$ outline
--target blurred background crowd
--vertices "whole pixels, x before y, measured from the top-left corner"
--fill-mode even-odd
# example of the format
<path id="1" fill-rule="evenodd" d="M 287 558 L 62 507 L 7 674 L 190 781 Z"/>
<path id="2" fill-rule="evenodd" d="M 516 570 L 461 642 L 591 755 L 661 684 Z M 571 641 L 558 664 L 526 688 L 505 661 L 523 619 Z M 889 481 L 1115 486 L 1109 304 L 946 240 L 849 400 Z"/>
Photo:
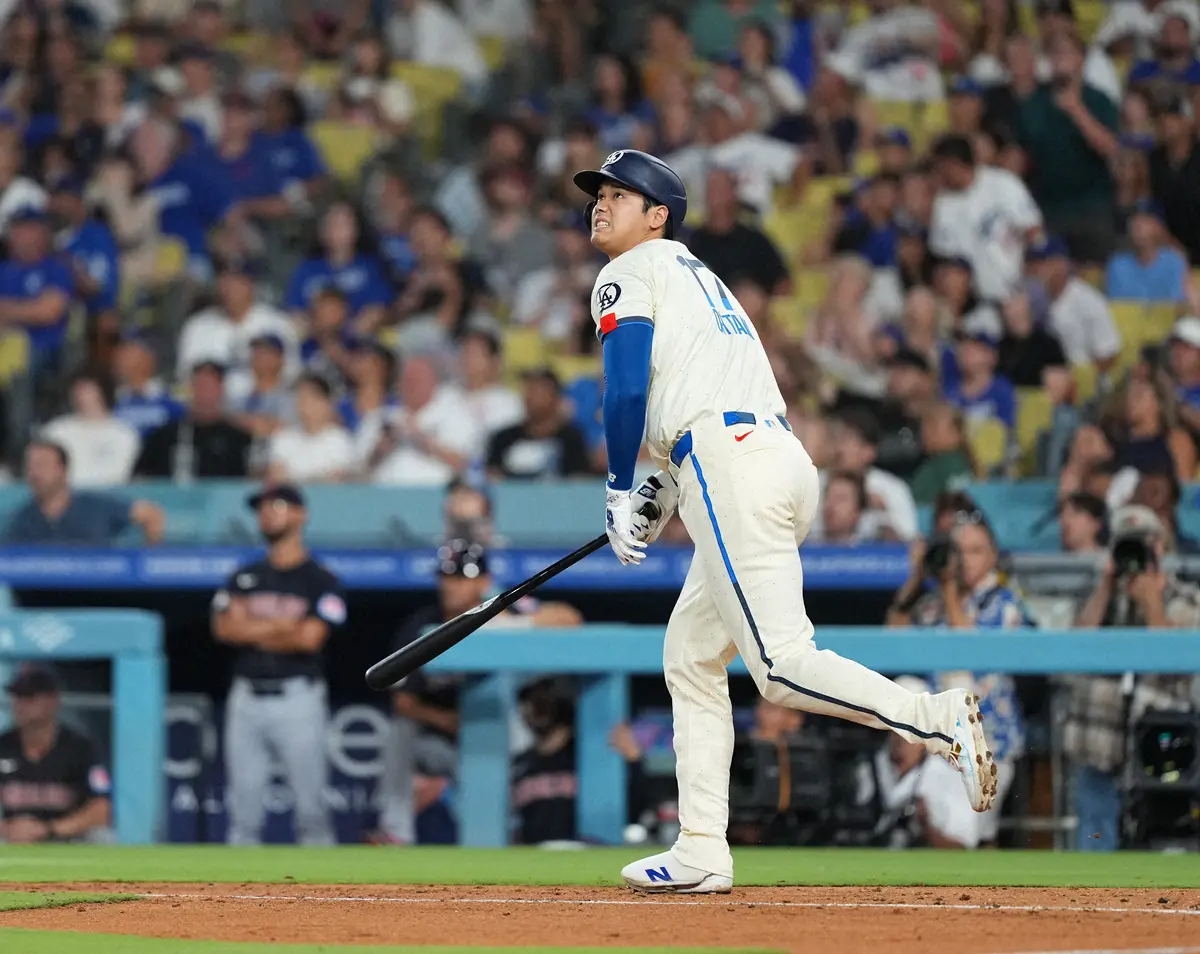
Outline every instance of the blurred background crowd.
<path id="1" fill-rule="evenodd" d="M 604 474 L 600 362 L 587 300 L 599 267 L 571 175 L 626 147 L 653 151 L 680 172 L 689 189 L 685 242 L 738 296 L 770 353 L 793 427 L 825 475 L 815 540 L 849 547 L 873 541 L 911 541 L 913 576 L 892 601 L 888 622 L 968 628 L 1033 624 L 973 488 L 1033 477 L 1056 483 L 1062 551 L 1110 556 L 1106 570 L 1050 615 L 1056 625 L 1200 626 L 1200 590 L 1162 570 L 1164 558 L 1200 549 L 1179 522 L 1186 485 L 1196 479 L 1200 412 L 1200 172 L 1195 113 L 1200 101 L 1200 6 L 1193 0 L 872 0 L 862 3 L 761 0 L 289 0 L 0 0 L 0 390 L 7 480 L 27 478 L 39 508 L 8 524 L 7 542 L 75 542 L 59 523 L 68 492 L 155 477 L 181 483 L 217 478 L 449 487 L 447 537 L 472 539 L 491 504 L 477 489 L 491 480 L 555 479 Z M 1089 844 L 1115 848 L 1129 714 L 1190 704 L 1186 682 L 1088 679 L 1072 682 L 1065 722 Z M 967 676 L 985 689 L 1007 793 L 1023 754 L 1046 743 L 1021 712 L 1050 703 L 1000 674 Z M 517 806 L 574 795 L 555 758 L 570 751 L 569 702 L 557 684 L 523 699 L 534 732 L 550 737 L 539 774 L 559 780 L 521 789 Z M 115 538 L 132 518 L 152 542 L 162 537 L 163 512 L 145 500 L 111 513 L 94 504 L 79 539 Z M 427 686 L 396 701 L 401 716 L 452 737 L 454 704 Z M 457 545 L 438 582 L 483 597 L 487 555 Z M 797 716 L 763 707 L 747 732 L 768 742 L 802 731 Z M 633 766 L 662 734 L 619 726 L 612 741 Z M 999 813 L 981 830 L 918 835 L 968 845 L 996 840 Z M 921 827 L 912 777 L 893 827 Z M 898 747 L 886 757 L 901 778 L 922 760 Z M 918 514 L 932 507 L 934 536 L 920 540 Z M 573 608 L 556 606 L 553 625 L 580 620 Z M 380 840 L 413 839 L 383 825 Z M 459 612 L 444 591 L 438 613 Z"/>

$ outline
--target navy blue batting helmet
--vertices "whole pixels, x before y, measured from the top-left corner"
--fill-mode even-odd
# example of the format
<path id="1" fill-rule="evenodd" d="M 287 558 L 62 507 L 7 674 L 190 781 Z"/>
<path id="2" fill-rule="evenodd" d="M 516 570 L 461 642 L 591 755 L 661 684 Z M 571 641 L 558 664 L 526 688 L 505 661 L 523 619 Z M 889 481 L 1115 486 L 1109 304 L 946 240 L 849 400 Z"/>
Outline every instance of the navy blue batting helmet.
<path id="1" fill-rule="evenodd" d="M 682 179 L 665 163 L 656 157 L 637 150 L 628 149 L 614 152 L 609 155 L 599 170 L 589 170 L 576 173 L 572 181 L 595 200 L 602 185 L 607 181 L 619 183 L 668 208 L 669 214 L 665 229 L 665 237 L 670 238 L 685 219 L 687 211 L 686 191 Z M 595 201 L 588 206 L 587 217 L 590 224 Z"/>

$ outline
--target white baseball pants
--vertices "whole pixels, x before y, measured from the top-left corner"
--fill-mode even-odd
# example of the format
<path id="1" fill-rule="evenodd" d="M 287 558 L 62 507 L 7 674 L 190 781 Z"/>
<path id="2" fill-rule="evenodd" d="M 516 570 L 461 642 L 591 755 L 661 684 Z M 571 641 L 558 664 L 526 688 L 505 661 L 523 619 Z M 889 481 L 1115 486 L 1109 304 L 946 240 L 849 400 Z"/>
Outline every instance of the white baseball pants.
<path id="1" fill-rule="evenodd" d="M 727 842 L 729 775 L 735 737 L 725 666 L 740 653 L 763 696 L 777 704 L 895 731 L 908 740 L 924 742 L 935 754 L 948 752 L 961 693 L 914 694 L 861 665 L 814 646 L 814 628 L 805 611 L 799 546 L 813 523 L 819 499 L 819 473 L 798 439 L 772 416 L 757 414 L 757 424 L 726 426 L 720 414 L 704 420 L 692 430 L 692 452 L 678 465 L 679 513 L 695 545 L 695 555 L 667 629 L 664 650 L 664 675 L 672 698 L 681 832 L 673 852 L 682 863 L 731 878 L 732 860 Z"/>

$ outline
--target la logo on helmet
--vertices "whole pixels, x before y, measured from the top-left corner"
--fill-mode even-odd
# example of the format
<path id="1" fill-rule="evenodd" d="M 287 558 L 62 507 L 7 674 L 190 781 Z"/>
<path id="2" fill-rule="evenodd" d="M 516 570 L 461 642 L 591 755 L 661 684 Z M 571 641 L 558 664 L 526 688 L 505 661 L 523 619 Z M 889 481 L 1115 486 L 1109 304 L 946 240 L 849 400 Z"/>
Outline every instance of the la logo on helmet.
<path id="1" fill-rule="evenodd" d="M 605 166 L 610 165 L 620 160 L 624 154 L 624 150 L 619 150 L 608 155 L 603 164 Z"/>

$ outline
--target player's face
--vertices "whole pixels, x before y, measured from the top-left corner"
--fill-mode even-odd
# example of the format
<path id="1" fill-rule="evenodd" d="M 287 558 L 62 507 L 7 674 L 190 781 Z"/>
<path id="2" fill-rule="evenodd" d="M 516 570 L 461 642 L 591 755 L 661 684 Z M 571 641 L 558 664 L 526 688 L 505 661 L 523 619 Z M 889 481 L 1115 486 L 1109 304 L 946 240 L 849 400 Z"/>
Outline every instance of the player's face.
<path id="1" fill-rule="evenodd" d="M 24 729 L 52 722 L 57 712 L 59 697 L 53 693 L 40 693 L 33 695 L 10 695 L 11 707 L 14 724 L 20 729 Z"/>
<path id="2" fill-rule="evenodd" d="M 299 530 L 304 521 L 304 510 L 281 500 L 266 499 L 259 505 L 258 516 L 260 532 L 267 541 L 272 544 Z"/>
<path id="3" fill-rule="evenodd" d="M 474 578 L 461 575 L 443 575 L 440 580 L 440 594 L 443 611 L 446 619 L 450 619 L 482 603 L 491 587 L 491 577 L 485 574 Z"/>
<path id="4" fill-rule="evenodd" d="M 974 589 L 996 565 L 996 552 L 987 531 L 978 525 L 968 524 L 960 527 L 956 535 L 956 539 L 961 561 L 961 570 L 963 582 L 968 589 Z"/>
<path id="5" fill-rule="evenodd" d="M 644 196 L 617 183 L 606 183 L 600 187 L 592 217 L 592 244 L 611 258 L 618 255 L 653 236 L 656 230 L 664 227 L 669 211 L 663 206 L 653 206 L 646 211 Z"/>

